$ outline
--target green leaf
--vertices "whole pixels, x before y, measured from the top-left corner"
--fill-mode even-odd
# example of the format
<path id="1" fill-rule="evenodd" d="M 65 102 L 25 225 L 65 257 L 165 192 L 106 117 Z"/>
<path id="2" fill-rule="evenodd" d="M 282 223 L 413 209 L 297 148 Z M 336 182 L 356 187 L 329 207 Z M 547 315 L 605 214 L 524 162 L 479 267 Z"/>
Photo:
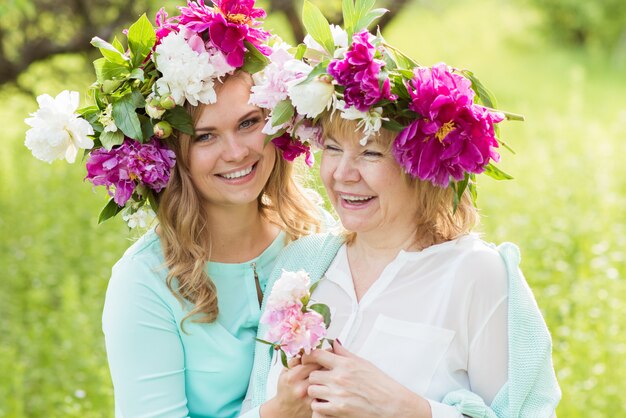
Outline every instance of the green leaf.
<path id="1" fill-rule="evenodd" d="M 474 207 L 477 207 L 477 201 L 478 195 L 476 181 L 476 175 L 471 173 L 470 178 L 470 182 L 468 186 L 468 187 L 472 201 Z"/>
<path id="2" fill-rule="evenodd" d="M 495 97 L 480 81 L 474 74 L 474 73 L 468 70 L 461 70 L 462 74 L 470 80 L 472 84 L 472 88 L 476 94 L 481 104 L 485 106 L 493 109 L 497 108 L 497 103 Z"/>
<path id="3" fill-rule="evenodd" d="M 358 32 L 363 29 L 367 29 L 373 22 L 383 16 L 389 10 L 383 8 L 380 8 L 369 11 L 366 15 L 361 17 L 355 26 L 355 32 Z"/>
<path id="4" fill-rule="evenodd" d="M 140 122 L 136 111 L 136 107 L 133 100 L 133 94 L 129 94 L 124 96 L 119 100 L 113 103 L 112 108 L 112 115 L 116 125 L 124 134 L 130 138 L 143 142 L 143 135 Z"/>
<path id="5" fill-rule="evenodd" d="M 382 127 L 390 131 L 396 132 L 400 132 L 405 129 L 405 126 L 393 120 L 388 120 L 386 121 L 382 121 Z"/>
<path id="6" fill-rule="evenodd" d="M 133 66 L 136 67 L 140 66 L 146 58 L 151 52 L 156 42 L 156 34 L 152 25 L 144 13 L 128 30 L 128 39 L 131 58 Z"/>
<path id="7" fill-rule="evenodd" d="M 118 37 L 114 37 L 114 39 L 112 43 L 113 47 L 123 54 L 125 53 L 125 49 L 121 42 L 116 38 Z"/>
<path id="8" fill-rule="evenodd" d="M 302 60 L 307 50 L 307 46 L 303 43 L 302 43 L 298 45 L 294 54 L 294 58 L 297 60 Z"/>
<path id="9" fill-rule="evenodd" d="M 298 85 L 307 83 L 312 81 L 318 77 L 319 75 L 326 74 L 326 70 L 329 62 L 329 60 L 328 60 L 321 62 L 315 66 L 304 80 L 298 83 Z"/>
<path id="10" fill-rule="evenodd" d="M 114 146 L 123 144 L 124 139 L 124 135 L 119 129 L 115 132 L 111 132 L 103 131 L 99 138 L 102 145 L 104 147 L 108 150 L 111 150 Z"/>
<path id="11" fill-rule="evenodd" d="M 314 5 L 307 0 L 305 0 L 303 5 L 302 20 L 307 31 L 315 41 L 321 45 L 331 56 L 334 54 L 335 48 L 334 40 L 331 32 L 329 23 L 320 10 Z"/>
<path id="12" fill-rule="evenodd" d="M 322 281 L 321 279 L 317 281 L 309 287 L 309 294 L 311 295 L 313 294 L 315 290 L 321 282 Z"/>
<path id="13" fill-rule="evenodd" d="M 264 69 L 269 63 L 269 58 L 263 54 L 251 43 L 247 41 L 244 41 L 246 51 L 244 55 L 244 64 L 242 69 L 250 74 L 256 73 Z"/>
<path id="14" fill-rule="evenodd" d="M 101 58 L 94 61 L 94 66 L 98 82 L 102 84 L 104 81 L 109 80 L 124 79 L 128 77 L 130 73 L 126 66 L 108 61 L 106 58 Z"/>
<path id="15" fill-rule="evenodd" d="M 358 24 L 363 21 L 364 21 L 367 15 L 374 5 L 376 0 L 356 0 L 353 10 L 352 21 L 353 24 L 351 28 L 353 32 L 349 33 L 349 42 L 352 43 L 352 34 L 360 31 L 363 27 Z"/>
<path id="16" fill-rule="evenodd" d="M 131 95 L 132 103 L 135 108 L 138 108 L 145 107 L 145 99 L 142 93 L 138 90 L 132 90 Z"/>
<path id="17" fill-rule="evenodd" d="M 144 76 L 144 72 L 143 69 L 139 68 L 135 68 L 130 74 L 130 78 L 139 80 L 143 82 L 145 80 Z"/>
<path id="18" fill-rule="evenodd" d="M 272 121 L 272 126 L 278 126 L 286 122 L 292 118 L 295 112 L 294 107 L 290 101 L 287 99 L 282 101 L 277 104 L 273 111 L 272 116 L 271 123 Z"/>
<path id="19" fill-rule="evenodd" d="M 154 124 L 151 119 L 147 116 L 139 114 L 138 115 L 140 122 L 143 135 L 143 137 L 146 141 L 150 139 L 154 134 Z"/>
<path id="20" fill-rule="evenodd" d="M 99 49 L 103 56 L 110 62 L 126 66 L 129 62 L 129 58 L 125 56 L 123 52 L 121 52 L 113 45 L 109 43 L 98 37 L 92 37 L 91 44 Z"/>
<path id="21" fill-rule="evenodd" d="M 111 198 L 102 210 L 99 216 L 98 223 L 99 224 L 116 215 L 121 211 L 122 211 L 123 207 L 118 206 L 115 202 L 113 198 Z"/>
<path id="22" fill-rule="evenodd" d="M 469 173 L 465 173 L 465 176 L 463 180 L 459 182 L 457 182 L 457 187 L 456 194 L 457 192 L 458 201 L 460 202 L 465 191 L 469 183 L 469 179 L 470 179 Z"/>
<path id="23" fill-rule="evenodd" d="M 488 176 L 496 180 L 510 180 L 514 178 L 510 175 L 499 169 L 492 164 L 490 163 L 485 167 L 485 171 L 484 173 Z"/>
<path id="24" fill-rule="evenodd" d="M 188 112 L 181 106 L 177 106 L 172 109 L 165 112 L 162 119 L 170 123 L 174 129 L 186 134 L 190 135 L 194 135 L 195 132 L 192 119 Z"/>
<path id="25" fill-rule="evenodd" d="M 348 34 L 348 39 L 351 39 L 354 32 L 354 28 L 357 20 L 356 21 L 355 14 L 356 14 L 354 4 L 354 0 L 342 0 L 342 4 L 343 22 L 345 30 Z"/>
<path id="26" fill-rule="evenodd" d="M 331 315 L 329 307 L 326 305 L 321 303 L 317 303 L 310 306 L 309 309 L 319 313 L 324 319 L 324 323 L 327 329 L 330 325 L 331 319 Z"/>
<path id="27" fill-rule="evenodd" d="M 286 368 L 289 368 L 286 354 L 281 348 L 280 353 L 282 365 Z"/>

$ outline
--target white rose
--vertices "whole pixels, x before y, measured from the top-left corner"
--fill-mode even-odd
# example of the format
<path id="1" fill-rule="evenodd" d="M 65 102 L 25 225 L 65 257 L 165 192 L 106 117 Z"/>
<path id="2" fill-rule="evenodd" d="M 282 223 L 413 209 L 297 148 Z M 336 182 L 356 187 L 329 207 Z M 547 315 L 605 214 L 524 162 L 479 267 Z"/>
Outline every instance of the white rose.
<path id="1" fill-rule="evenodd" d="M 307 82 L 300 82 L 303 80 L 297 80 L 289 84 L 288 92 L 292 102 L 299 114 L 311 118 L 318 116 L 323 111 L 332 105 L 334 94 L 334 87 L 331 83 L 317 79 L 314 79 Z"/>
<path id="2" fill-rule="evenodd" d="M 25 145 L 33 154 L 37 158 L 50 163 L 55 160 L 65 158 L 67 162 L 74 163 L 79 149 L 91 149 L 94 145 L 94 141 L 87 136 L 94 134 L 92 126 L 75 112 L 79 105 L 79 93 L 65 90 L 60 93 L 54 98 L 46 94 L 36 97 L 40 108 L 24 121 L 31 127 L 26 133 Z"/>

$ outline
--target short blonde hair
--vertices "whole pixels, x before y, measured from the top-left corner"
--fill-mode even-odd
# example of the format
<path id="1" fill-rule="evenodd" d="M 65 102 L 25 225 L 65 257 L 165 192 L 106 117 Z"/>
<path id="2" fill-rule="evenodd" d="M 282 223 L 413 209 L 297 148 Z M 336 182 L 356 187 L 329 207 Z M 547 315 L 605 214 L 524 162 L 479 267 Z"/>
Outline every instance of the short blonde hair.
<path id="1" fill-rule="evenodd" d="M 434 185 L 430 182 L 414 178 L 402 168 L 402 178 L 412 189 L 419 209 L 415 221 L 415 241 L 423 248 L 457 238 L 470 232 L 480 222 L 477 210 L 473 204 L 468 190 L 465 191 L 457 206 L 456 212 L 453 208 L 454 192 L 451 187 L 443 188 Z M 348 138 L 357 142 L 361 137 L 363 131 L 358 128 L 356 121 L 346 120 L 337 115 L 332 116 L 328 115 L 321 119 L 324 142 L 327 137 L 338 138 Z M 391 153 L 397 133 L 381 128 L 380 133 L 369 140 L 382 145 L 386 152 Z M 346 230 L 345 235 L 347 244 L 353 243 L 357 233 Z"/>

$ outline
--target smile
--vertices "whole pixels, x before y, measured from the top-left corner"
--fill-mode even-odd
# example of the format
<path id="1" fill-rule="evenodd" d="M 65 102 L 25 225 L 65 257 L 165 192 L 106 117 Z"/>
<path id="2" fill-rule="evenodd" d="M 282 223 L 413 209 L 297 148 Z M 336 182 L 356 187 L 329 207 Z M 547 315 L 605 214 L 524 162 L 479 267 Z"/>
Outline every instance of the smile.
<path id="1" fill-rule="evenodd" d="M 361 196 L 357 195 L 339 194 L 339 197 L 344 201 L 350 204 L 357 204 L 355 205 L 363 204 L 373 199 L 375 197 L 373 196 Z"/>
<path id="2" fill-rule="evenodd" d="M 239 179 L 247 176 L 253 171 L 257 164 L 256 163 L 246 168 L 236 171 L 228 173 L 220 174 L 216 175 L 225 179 L 230 180 Z"/>

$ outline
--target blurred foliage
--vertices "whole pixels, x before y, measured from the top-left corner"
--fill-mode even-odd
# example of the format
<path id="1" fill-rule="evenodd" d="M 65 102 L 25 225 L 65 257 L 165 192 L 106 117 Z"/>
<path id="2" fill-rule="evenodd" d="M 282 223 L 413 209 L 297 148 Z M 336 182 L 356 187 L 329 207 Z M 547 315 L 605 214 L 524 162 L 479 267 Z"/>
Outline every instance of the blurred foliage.
<path id="1" fill-rule="evenodd" d="M 441 61 L 472 70 L 497 95 L 501 108 L 526 115 L 526 123 L 503 123 L 502 136 L 516 151 L 516 156 L 502 150 L 502 168 L 517 178 L 511 182 L 497 182 L 484 177 L 479 180 L 479 200 L 484 238 L 491 242 L 514 241 L 522 250 L 522 266 L 553 335 L 555 368 L 564 394 L 556 414 L 561 417 L 611 417 L 626 414 L 626 332 L 626 167 L 621 160 L 626 153 L 626 110 L 621 104 L 626 93 L 623 74 L 607 65 L 606 59 L 546 42 L 534 29 L 543 15 L 514 1 L 476 0 L 469 3 L 450 1 L 447 5 L 425 8 L 417 2 L 391 23 L 385 33 L 387 40 L 427 66 Z M 103 190 L 94 191 L 83 180 L 86 168 L 79 162 L 71 166 L 61 161 L 50 165 L 34 159 L 22 144 L 27 126 L 20 121 L 37 107 L 32 95 L 11 84 L 0 87 L 3 121 L 3 146 L 0 156 L 0 336 L 0 417 L 113 417 L 113 393 L 106 360 L 100 320 L 110 268 L 130 244 L 132 236 L 119 218 L 98 226 L 95 218 L 108 198 Z M 19 79 L 36 94 L 47 93 L 55 95 L 63 89 L 84 91 L 95 77 L 85 55 L 63 54 L 31 66 Z M 282 35 L 291 33 L 282 16 L 273 14 L 268 20 Z"/>
<path id="2" fill-rule="evenodd" d="M 569 0 L 524 0 L 524 4 L 530 4 L 536 7 L 543 15 L 543 29 L 556 39 L 570 44 L 598 48 L 615 54 L 620 50 L 626 52 L 626 0 L 595 0 L 591 1 Z"/>

